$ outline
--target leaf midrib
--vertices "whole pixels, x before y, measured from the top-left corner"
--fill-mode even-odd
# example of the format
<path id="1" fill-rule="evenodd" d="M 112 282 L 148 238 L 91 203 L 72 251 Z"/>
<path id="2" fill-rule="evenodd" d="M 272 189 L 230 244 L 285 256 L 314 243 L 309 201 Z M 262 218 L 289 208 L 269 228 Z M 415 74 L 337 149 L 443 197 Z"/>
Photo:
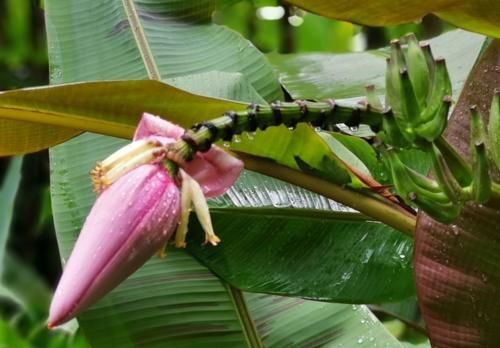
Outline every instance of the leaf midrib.
<path id="1" fill-rule="evenodd" d="M 230 215 L 244 215 L 275 218 L 302 219 L 312 220 L 346 222 L 368 222 L 372 221 L 370 218 L 362 214 L 354 212 L 350 212 L 332 211 L 308 208 L 282 208 L 260 207 L 256 208 L 238 207 L 230 207 L 226 208 L 222 207 L 211 207 L 210 210 L 211 214 Z"/>
<path id="2" fill-rule="evenodd" d="M 161 80 L 161 75 L 158 68 L 147 39 L 134 2 L 133 0 L 122 0 L 122 1 L 127 18 L 135 40 L 145 66 L 149 79 L 154 80 Z"/>
<path id="3" fill-rule="evenodd" d="M 141 23 L 133 0 L 122 0 L 125 12 L 143 61 L 149 79 L 154 80 L 161 80 L 161 75 L 157 66 Z M 221 281 L 225 286 L 228 294 L 232 301 L 238 316 L 248 344 L 252 348 L 259 348 L 263 347 L 253 321 L 239 290 L 234 289 L 229 285 L 225 283 Z"/>

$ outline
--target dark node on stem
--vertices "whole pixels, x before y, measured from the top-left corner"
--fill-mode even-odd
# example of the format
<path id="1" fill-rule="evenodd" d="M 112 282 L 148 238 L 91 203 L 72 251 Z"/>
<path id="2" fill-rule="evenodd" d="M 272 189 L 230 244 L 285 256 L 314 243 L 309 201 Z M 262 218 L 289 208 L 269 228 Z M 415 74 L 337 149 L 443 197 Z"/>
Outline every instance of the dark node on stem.
<path id="1" fill-rule="evenodd" d="M 327 99 L 326 101 L 330 106 L 330 115 L 332 120 L 334 120 L 337 107 L 336 102 L 332 99 Z"/>
<path id="2" fill-rule="evenodd" d="M 306 101 L 302 100 L 297 100 L 296 103 L 299 107 L 300 113 L 300 120 L 302 120 L 306 119 L 307 116 L 309 111 L 308 108 Z"/>
<path id="3" fill-rule="evenodd" d="M 294 130 L 296 128 L 298 121 L 298 120 L 291 118 L 293 119 L 290 119 L 287 123 L 286 121 L 286 125 L 290 130 Z"/>
<path id="4" fill-rule="evenodd" d="M 232 111 L 229 111 L 225 113 L 226 117 L 230 118 L 231 122 L 228 126 L 224 128 L 224 133 L 222 137 L 222 140 L 227 141 L 231 141 L 232 138 L 235 133 L 235 129 L 237 124 L 238 118 L 238 116 L 236 112 Z"/>
<path id="5" fill-rule="evenodd" d="M 320 113 L 319 117 L 316 119 L 311 121 L 311 125 L 315 127 L 319 127 L 319 128 L 323 129 L 325 125 L 327 114 L 328 113 L 324 110 L 321 110 Z"/>
<path id="6" fill-rule="evenodd" d="M 195 132 L 197 132 L 202 126 L 202 124 L 201 123 L 197 123 L 195 124 L 190 128 Z"/>
<path id="7" fill-rule="evenodd" d="M 189 132 L 191 131 L 186 131 L 181 137 L 181 138 L 184 142 L 188 144 L 191 150 L 191 156 L 192 158 L 192 154 L 196 153 L 199 149 L 198 143 L 196 141 Z M 192 159 L 190 158 L 189 158 L 188 161 Z"/>
<path id="8" fill-rule="evenodd" d="M 217 139 L 218 129 L 213 123 L 209 122 L 203 122 L 201 127 L 205 127 L 208 130 L 210 134 L 209 138 L 205 139 L 203 142 L 198 145 L 200 153 L 201 152 L 206 152 L 210 149 L 213 142 Z"/>
<path id="9" fill-rule="evenodd" d="M 273 113 L 274 125 L 277 125 L 275 126 L 282 124 L 282 116 L 281 112 L 280 105 L 279 101 L 275 101 L 277 102 L 271 103 L 271 108 Z"/>
<path id="10" fill-rule="evenodd" d="M 361 111 L 359 107 L 355 107 L 352 112 L 351 116 L 345 123 L 346 126 L 351 127 L 357 127 L 360 125 L 361 119 Z"/>
<path id="11" fill-rule="evenodd" d="M 248 125 L 248 131 L 251 132 L 255 132 L 258 126 L 257 117 L 258 106 L 256 104 L 252 103 L 247 109 Z"/>

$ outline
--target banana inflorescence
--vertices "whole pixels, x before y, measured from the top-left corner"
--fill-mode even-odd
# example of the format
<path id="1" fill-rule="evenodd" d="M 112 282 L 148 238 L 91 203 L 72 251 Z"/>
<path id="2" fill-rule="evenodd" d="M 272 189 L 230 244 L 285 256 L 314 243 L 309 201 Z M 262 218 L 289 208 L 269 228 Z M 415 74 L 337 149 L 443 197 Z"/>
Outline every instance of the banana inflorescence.
<path id="1" fill-rule="evenodd" d="M 387 61 L 386 82 L 386 103 L 391 106 L 399 132 L 398 138 L 403 137 L 408 143 L 431 142 L 440 137 L 446 127 L 448 113 L 451 103 L 451 84 L 445 62 L 442 58 L 434 59 L 429 44 L 419 44 L 415 36 L 411 34 L 405 37 L 407 45 L 404 49 L 400 40 L 392 40 L 391 45 L 391 52 L 390 57 Z M 396 138 L 394 133 L 387 134 L 387 143 L 397 147 L 402 142 Z"/>
<path id="2" fill-rule="evenodd" d="M 466 201 L 474 201 L 479 204 L 487 203 L 492 194 L 492 180 L 489 173 L 490 159 L 500 167 L 500 91 L 496 90 L 492 104 L 488 132 L 476 107 L 471 107 L 471 124 L 470 165 L 465 161 L 442 136 L 447 124 L 448 113 L 452 102 L 451 93 L 451 85 L 444 58 L 434 59 L 429 44 L 419 44 L 415 36 L 411 34 L 405 37 L 405 45 L 399 40 L 392 40 L 386 75 L 386 101 L 392 112 L 386 112 L 383 117 L 382 131 L 378 134 L 387 147 L 383 152 L 390 166 L 396 190 L 409 204 L 413 204 L 437 220 L 448 224 L 458 217 Z M 410 148 L 417 148 L 428 153 L 432 161 L 432 179 L 424 176 L 405 165 L 400 158 L 401 150 Z"/>
<path id="3" fill-rule="evenodd" d="M 441 58 L 434 58 L 430 46 L 426 43 L 420 43 L 412 33 L 401 40 L 393 40 L 389 57 L 387 61 L 385 107 L 376 94 L 373 86 L 368 86 L 366 102 L 354 105 L 332 100 L 321 101 L 297 100 L 293 102 L 276 102 L 269 105 L 249 105 L 245 111 L 229 111 L 219 118 L 197 124 L 185 132 L 180 141 L 168 149 L 188 162 L 197 151 L 205 152 L 211 148 L 212 143 L 220 140 L 229 141 L 236 135 L 246 132 L 253 132 L 273 126 L 284 125 L 293 130 L 298 123 L 308 123 L 316 128 L 332 130 L 337 124 L 344 124 L 352 128 L 361 124 L 368 125 L 380 140 L 374 144 L 382 143 L 381 152 L 388 162 L 396 191 L 408 204 L 415 206 L 441 222 L 450 223 L 457 218 L 467 200 L 485 204 L 494 194 L 498 196 L 498 185 L 492 182 L 489 171 L 492 162 L 500 167 L 500 90 L 496 90 L 491 109 L 490 121 L 487 132 L 478 111 L 471 109 L 471 162 L 467 161 L 441 136 L 447 125 L 448 116 L 452 101 L 452 88 L 445 61 Z M 417 148 L 427 153 L 432 160 L 431 177 L 426 177 L 407 166 L 401 159 L 402 150 Z M 300 168 L 307 168 L 298 161 Z"/>

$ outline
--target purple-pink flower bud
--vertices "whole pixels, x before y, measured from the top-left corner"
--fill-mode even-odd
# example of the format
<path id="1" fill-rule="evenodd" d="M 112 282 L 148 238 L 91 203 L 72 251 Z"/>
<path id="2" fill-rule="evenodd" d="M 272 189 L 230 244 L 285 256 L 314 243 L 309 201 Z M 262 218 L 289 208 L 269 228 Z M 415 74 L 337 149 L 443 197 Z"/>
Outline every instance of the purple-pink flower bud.
<path id="1" fill-rule="evenodd" d="M 213 230 L 205 197 L 215 197 L 222 194 L 234 184 L 243 169 L 243 163 L 213 145 L 207 153 L 196 154 L 191 162 L 180 163 L 181 169 L 176 183 L 160 162 L 165 154 L 165 146 L 179 139 L 185 131 L 181 127 L 149 114 L 144 114 L 134 136 L 134 141 L 99 163 L 91 173 L 95 190 L 99 195 L 84 225 L 67 263 L 51 304 L 48 322 L 49 328 L 59 325 L 71 319 L 96 302 L 141 266 L 157 251 L 161 249 L 181 223 L 181 228 L 177 240 L 177 246 L 184 246 L 189 212 L 193 203 L 206 234 L 206 240 L 215 246 L 220 241 Z M 182 183 L 184 214 L 180 214 L 181 206 L 180 191 L 177 183 Z"/>
<path id="2" fill-rule="evenodd" d="M 100 194 L 85 222 L 77 242 L 67 263 L 52 302 L 48 322 L 49 329 L 70 319 L 95 302 L 120 283 L 147 261 L 172 235 L 178 224 L 180 209 L 180 195 L 178 187 L 168 173 L 161 165 L 144 164 L 121 176 L 116 182 Z"/>

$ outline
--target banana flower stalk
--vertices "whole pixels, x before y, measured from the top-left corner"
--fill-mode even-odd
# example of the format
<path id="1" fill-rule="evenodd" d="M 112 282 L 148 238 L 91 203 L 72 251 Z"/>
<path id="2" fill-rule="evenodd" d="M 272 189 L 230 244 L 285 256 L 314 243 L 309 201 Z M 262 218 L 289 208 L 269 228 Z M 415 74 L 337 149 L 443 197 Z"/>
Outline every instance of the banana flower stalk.
<path id="1" fill-rule="evenodd" d="M 176 245 L 184 248 L 189 214 L 193 205 L 206 234 L 206 242 L 216 245 L 220 241 L 213 230 L 205 199 L 222 195 L 238 178 L 243 168 L 242 162 L 213 145 L 208 152 L 197 154 L 188 162 L 178 159 L 180 166 L 178 173 L 170 173 L 164 165 L 167 146 L 180 138 L 184 133 L 184 129 L 160 118 L 149 114 L 144 114 L 134 136 L 134 141 L 99 163 L 91 173 L 94 188 L 98 195 L 97 199 L 89 214 L 65 267 L 51 303 L 47 327 L 52 328 L 73 318 L 103 297 L 147 261 L 155 252 L 160 251 L 177 229 Z"/>

